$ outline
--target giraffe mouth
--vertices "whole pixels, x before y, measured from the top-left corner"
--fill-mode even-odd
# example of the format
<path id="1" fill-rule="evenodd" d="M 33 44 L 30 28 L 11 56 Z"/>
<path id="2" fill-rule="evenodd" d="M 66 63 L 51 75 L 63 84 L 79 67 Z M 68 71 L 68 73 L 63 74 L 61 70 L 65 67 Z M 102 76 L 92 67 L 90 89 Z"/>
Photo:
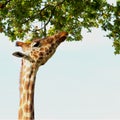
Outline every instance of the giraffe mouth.
<path id="1" fill-rule="evenodd" d="M 67 32 L 62 32 L 58 33 L 60 34 L 60 40 L 58 41 L 62 42 L 67 38 L 68 34 Z"/>
<path id="2" fill-rule="evenodd" d="M 62 38 L 62 36 L 65 37 L 63 36 L 67 37 L 68 33 L 66 32 L 61 32 L 60 34 Z"/>

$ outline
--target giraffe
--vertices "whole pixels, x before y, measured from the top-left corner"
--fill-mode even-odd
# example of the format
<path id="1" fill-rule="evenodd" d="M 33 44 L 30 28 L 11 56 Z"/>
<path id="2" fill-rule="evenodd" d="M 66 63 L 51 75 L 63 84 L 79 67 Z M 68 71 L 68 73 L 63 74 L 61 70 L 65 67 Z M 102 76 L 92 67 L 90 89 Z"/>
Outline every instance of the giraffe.
<path id="1" fill-rule="evenodd" d="M 64 41 L 67 37 L 68 33 L 63 31 L 48 37 L 40 39 L 39 38 L 33 39 L 31 43 L 27 43 L 18 41 L 16 42 L 16 46 L 17 46 L 21 47 L 23 52 L 18 52 L 18 51 L 13 53 L 13 55 L 17 57 L 22 58 L 21 68 L 20 77 L 20 89 L 19 87 L 20 93 L 20 100 L 18 114 L 18 120 L 34 120 L 34 89 L 36 77 L 37 72 L 40 66 L 44 65 L 55 52 L 57 47 L 58 47 L 60 43 Z"/>

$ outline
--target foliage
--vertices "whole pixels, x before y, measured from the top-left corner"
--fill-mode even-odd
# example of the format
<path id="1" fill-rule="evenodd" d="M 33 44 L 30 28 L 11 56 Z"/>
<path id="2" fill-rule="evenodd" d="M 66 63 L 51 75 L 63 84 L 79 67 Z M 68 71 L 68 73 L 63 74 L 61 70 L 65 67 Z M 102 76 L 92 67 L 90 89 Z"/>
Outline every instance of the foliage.
<path id="1" fill-rule="evenodd" d="M 87 28 L 90 32 L 92 27 L 100 27 L 108 33 L 107 37 L 112 38 L 114 39 L 113 44 L 115 48 L 115 54 L 119 54 L 120 52 L 120 1 L 116 1 L 116 6 L 108 4 L 105 0 L 1 0 L 0 3 L 0 32 L 6 33 L 4 34 L 9 37 L 11 41 L 13 41 L 17 39 L 26 39 L 26 36 L 30 35 L 29 38 L 36 37 L 42 37 L 48 35 L 50 35 L 58 31 L 66 31 L 70 34 L 67 40 L 71 41 L 76 40 L 81 40 L 82 38 L 81 32 L 83 28 Z"/>

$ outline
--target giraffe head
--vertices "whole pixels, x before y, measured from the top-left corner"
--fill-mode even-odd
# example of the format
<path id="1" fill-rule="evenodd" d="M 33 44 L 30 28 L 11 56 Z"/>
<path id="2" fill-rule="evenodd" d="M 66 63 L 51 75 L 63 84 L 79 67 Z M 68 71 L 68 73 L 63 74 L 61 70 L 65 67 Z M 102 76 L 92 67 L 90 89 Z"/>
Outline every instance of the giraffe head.
<path id="1" fill-rule="evenodd" d="M 13 55 L 17 57 L 23 58 L 31 62 L 36 63 L 40 66 L 41 65 L 45 64 L 49 58 L 53 55 L 56 50 L 56 49 L 59 45 L 59 44 L 65 40 L 68 34 L 67 32 L 60 32 L 52 36 L 41 39 L 37 38 L 39 39 L 34 39 L 31 43 L 17 42 L 16 41 L 16 46 L 18 46 L 22 47 L 23 53 L 19 52 L 14 52 Z"/>

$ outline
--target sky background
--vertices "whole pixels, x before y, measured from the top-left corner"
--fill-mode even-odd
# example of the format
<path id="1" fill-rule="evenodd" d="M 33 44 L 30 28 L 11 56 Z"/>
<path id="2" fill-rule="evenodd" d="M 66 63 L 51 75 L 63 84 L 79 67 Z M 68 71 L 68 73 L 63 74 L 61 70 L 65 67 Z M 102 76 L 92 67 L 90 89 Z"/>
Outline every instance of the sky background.
<path id="1" fill-rule="evenodd" d="M 54 55 L 44 66 L 40 67 L 37 76 L 36 80 L 35 93 L 35 115 L 36 119 L 43 120 L 120 120 L 120 74 L 119 76 L 120 70 L 120 55 L 114 55 L 114 49 L 112 46 L 113 41 L 103 36 L 106 34 L 100 29 L 93 29 L 93 33 L 86 33 L 86 31 L 83 31 L 83 40 L 80 42 L 65 42 L 61 44 Z M 2 34 L 0 34 L 0 83 L 0 120 L 7 120 L 11 119 L 12 120 L 17 119 L 17 115 L 19 102 L 19 76 L 21 63 L 21 59 L 12 56 L 12 53 L 16 51 L 21 51 L 20 48 L 15 47 L 15 42 L 10 42 L 9 39 Z"/>

